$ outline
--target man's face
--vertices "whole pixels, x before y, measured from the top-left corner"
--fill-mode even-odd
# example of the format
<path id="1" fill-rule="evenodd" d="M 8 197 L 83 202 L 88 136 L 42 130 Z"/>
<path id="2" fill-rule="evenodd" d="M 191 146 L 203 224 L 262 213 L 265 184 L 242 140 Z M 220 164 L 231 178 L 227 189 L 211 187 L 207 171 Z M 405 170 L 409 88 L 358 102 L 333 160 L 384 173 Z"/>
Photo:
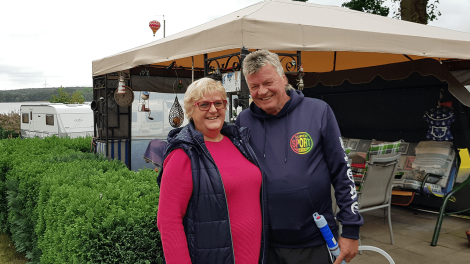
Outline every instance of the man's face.
<path id="1" fill-rule="evenodd" d="M 275 115 L 280 112 L 285 104 L 290 98 L 286 93 L 285 88 L 287 84 L 286 76 L 280 77 L 272 64 L 266 64 L 256 73 L 246 76 L 246 78 L 250 91 L 251 96 L 254 103 L 268 114 Z"/>

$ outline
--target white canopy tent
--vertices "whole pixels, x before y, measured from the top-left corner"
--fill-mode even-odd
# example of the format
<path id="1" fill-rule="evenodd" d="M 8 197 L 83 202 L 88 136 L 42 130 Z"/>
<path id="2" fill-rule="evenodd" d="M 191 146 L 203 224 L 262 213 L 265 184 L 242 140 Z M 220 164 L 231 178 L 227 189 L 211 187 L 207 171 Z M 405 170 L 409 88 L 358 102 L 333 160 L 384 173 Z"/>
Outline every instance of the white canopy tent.
<path id="1" fill-rule="evenodd" d="M 342 70 L 381 65 L 429 57 L 444 61 L 451 59 L 470 59 L 470 34 L 395 19 L 351 10 L 345 8 L 313 4 L 287 0 L 266 0 L 206 23 L 174 35 L 117 54 L 93 61 L 93 76 L 125 70 L 141 65 L 155 64 L 168 65 L 169 61 L 176 61 L 178 66 L 191 67 L 193 55 L 195 67 L 203 68 L 203 54 L 213 57 L 240 51 L 243 46 L 249 50 L 260 49 L 267 49 L 278 52 L 286 52 L 301 51 L 305 72 L 326 72 L 334 70 Z"/>
<path id="2" fill-rule="evenodd" d="M 92 72 L 94 79 L 94 100 L 108 97 L 117 86 L 118 75 L 124 74 L 133 91 L 150 91 L 162 93 L 175 93 L 175 82 L 178 78 L 186 88 L 191 80 L 189 71 L 193 65 L 199 75 L 208 73 L 208 60 L 238 54 L 241 62 L 243 50 L 267 49 L 274 52 L 293 55 L 303 65 L 305 86 L 309 88 L 321 82 L 323 89 L 305 89 L 304 92 L 331 90 L 333 86 L 345 83 L 351 84 L 330 97 L 337 96 L 340 107 L 335 109 L 344 122 L 340 124 L 346 135 L 352 131 L 359 135 L 355 138 L 368 138 L 362 131 L 380 132 L 376 122 L 384 119 L 380 111 L 383 107 L 372 109 L 365 107 L 361 113 L 355 104 L 350 101 L 350 94 L 357 92 L 352 86 L 369 82 L 368 99 L 392 104 L 389 109 L 401 109 L 404 116 L 412 116 L 406 110 L 419 115 L 425 110 L 429 101 L 437 102 L 441 86 L 447 89 L 462 104 L 459 131 L 461 142 L 459 146 L 470 147 L 470 118 L 466 114 L 470 105 L 470 92 L 461 84 L 469 81 L 468 71 L 459 72 L 457 81 L 445 65 L 465 65 L 455 70 L 470 70 L 470 34 L 395 19 L 351 10 L 339 7 L 319 5 L 288 0 L 266 0 L 214 20 L 179 33 L 114 55 L 93 61 Z M 105 107 L 97 113 L 97 135 L 100 141 L 108 143 L 108 139 L 131 139 L 131 108 L 123 112 L 122 107 L 112 110 Z M 414 74 L 438 79 L 429 81 L 436 86 L 412 89 L 402 85 L 396 89 L 395 96 L 404 91 L 409 92 L 407 101 L 397 97 L 395 101 L 378 96 L 384 87 L 372 83 L 379 75 L 384 81 L 400 81 Z M 387 134 L 375 133 L 374 138 L 391 134 L 408 135 L 413 139 L 420 137 L 424 128 L 414 129 L 423 116 L 402 122 L 393 115 L 395 123 L 387 124 Z M 242 86 L 237 98 L 247 101 L 248 91 Z M 371 121 L 358 128 L 356 119 Z M 171 71 L 167 71 L 165 67 L 173 64 L 178 65 Z M 288 77 L 292 83 L 297 77 L 293 73 Z M 145 77 L 141 73 L 150 71 L 150 76 Z M 422 79 L 415 79 L 416 83 L 422 84 Z M 370 118 L 370 114 L 376 114 L 378 118 Z M 176 93 L 185 92 L 185 87 Z"/>

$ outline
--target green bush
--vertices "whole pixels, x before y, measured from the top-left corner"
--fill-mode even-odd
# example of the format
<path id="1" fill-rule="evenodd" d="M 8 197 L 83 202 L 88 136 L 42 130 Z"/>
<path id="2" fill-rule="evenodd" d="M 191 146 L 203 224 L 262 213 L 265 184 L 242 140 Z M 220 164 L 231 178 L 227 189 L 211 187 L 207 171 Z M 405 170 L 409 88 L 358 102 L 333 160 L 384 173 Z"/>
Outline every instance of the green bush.
<path id="1" fill-rule="evenodd" d="M 16 131 L 10 131 L 4 130 L 1 126 L 0 129 L 0 139 L 6 139 L 11 137 L 12 138 L 16 138 L 20 136 L 20 134 L 15 132 Z"/>
<path id="2" fill-rule="evenodd" d="M 61 164 L 56 162 L 50 154 L 39 156 L 29 162 L 21 164 L 21 166 L 16 166 L 9 171 L 6 183 L 7 190 L 8 210 L 9 214 L 8 219 L 13 240 L 19 252 L 23 252 L 34 263 L 40 259 L 41 252 L 37 245 L 38 238 L 35 232 L 38 218 L 38 213 L 37 209 L 39 196 L 39 191 L 41 184 L 41 179 L 50 172 L 59 173 Z M 93 160 L 100 159 L 101 162 L 106 164 L 106 161 L 98 156 L 91 153 L 86 154 L 77 152 L 71 149 L 61 150 L 61 154 L 54 153 L 61 156 L 68 155 L 74 157 L 83 156 L 82 159 Z"/>
<path id="3" fill-rule="evenodd" d="M 28 164 L 35 161 L 38 161 L 38 158 L 50 155 L 55 155 L 69 151 L 87 151 L 91 142 L 91 138 L 68 139 L 64 138 L 50 137 L 52 138 L 40 139 L 26 139 L 22 140 L 18 138 L 15 139 L 1 140 L 0 149 L 0 229 L 5 233 L 11 235 L 7 219 L 8 211 L 8 203 L 6 198 L 7 192 L 6 184 L 7 178 L 7 174 L 14 168 L 19 169 Z M 21 175 L 14 174 L 13 180 L 17 177 L 21 177 Z"/>
<path id="4" fill-rule="evenodd" d="M 63 155 L 67 153 L 74 153 L 88 149 L 91 142 L 91 138 L 83 138 L 73 139 L 65 138 L 51 137 L 44 139 L 16 139 L 2 140 L 0 155 L 0 188 L 3 188 L 0 198 L 1 203 L 0 220 L 0 227 L 3 232 L 10 235 L 15 244 L 18 252 L 26 253 L 27 257 L 33 260 L 33 264 L 37 259 L 38 261 L 41 254 L 37 247 L 37 237 L 34 231 L 37 221 L 37 213 L 34 211 L 37 206 L 39 191 L 39 181 L 44 172 L 50 169 L 51 165 L 46 160 L 55 155 Z"/>
<path id="5" fill-rule="evenodd" d="M 17 109 L 16 111 L 11 111 L 8 113 L 0 113 L 0 139 L 13 138 L 14 138 L 18 137 L 20 132 L 21 126 L 21 118 L 20 113 Z"/>
<path id="6" fill-rule="evenodd" d="M 36 231 L 39 237 L 39 247 L 42 251 L 41 263 L 159 263 L 161 251 L 159 235 L 155 223 L 159 192 L 156 182 L 156 173 L 151 170 L 142 170 L 137 173 L 130 171 L 120 162 L 94 162 L 76 160 L 56 165 L 57 171 L 51 170 L 42 179 L 38 205 L 39 219 Z M 109 164 L 114 166 L 113 170 L 104 171 L 103 164 Z"/>
<path id="7" fill-rule="evenodd" d="M 4 234 L 11 235 L 10 231 L 9 230 L 9 225 L 7 224 L 8 212 L 8 208 L 6 198 L 6 193 L 7 191 L 5 183 L 6 179 L 6 173 L 8 170 L 7 166 L 8 165 L 3 162 L 5 154 L 6 149 L 4 147 L 6 140 L 0 140 L 0 229 Z"/>
<path id="8" fill-rule="evenodd" d="M 26 253 L 32 263 L 162 263 L 161 241 L 155 223 L 159 192 L 156 182 L 156 174 L 153 170 L 131 171 L 120 161 L 109 161 L 105 158 L 91 153 L 81 153 L 89 150 L 92 138 L 64 139 L 54 137 L 44 139 L 0 140 L 0 228 L 10 234 L 18 251 Z"/>

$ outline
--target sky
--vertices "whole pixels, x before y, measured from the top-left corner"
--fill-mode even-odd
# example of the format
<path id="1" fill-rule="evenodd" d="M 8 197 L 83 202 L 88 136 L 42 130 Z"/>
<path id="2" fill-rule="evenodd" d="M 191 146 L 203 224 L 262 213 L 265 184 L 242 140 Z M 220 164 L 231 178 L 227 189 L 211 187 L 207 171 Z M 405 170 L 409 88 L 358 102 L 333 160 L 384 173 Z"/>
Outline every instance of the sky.
<path id="1" fill-rule="evenodd" d="M 165 35 L 169 36 L 202 24 L 259 2 L 263 0 L 136 0 L 132 1 L 112 0 L 83 0 L 79 1 L 47 0 L 26 0 L 20 1 L 0 0 L 0 9 L 3 13 L 0 17 L 0 90 L 20 89 L 25 88 L 92 86 L 92 61 L 99 59 L 163 38 L 163 19 L 165 20 Z M 428 25 L 470 33 L 469 0 L 441 0 L 437 6 L 442 16 Z M 308 3 L 339 6 L 348 0 L 309 0 Z M 162 26 L 154 38 L 148 23 L 152 20 L 158 20 Z M 386 0 L 390 5 L 391 0 Z"/>

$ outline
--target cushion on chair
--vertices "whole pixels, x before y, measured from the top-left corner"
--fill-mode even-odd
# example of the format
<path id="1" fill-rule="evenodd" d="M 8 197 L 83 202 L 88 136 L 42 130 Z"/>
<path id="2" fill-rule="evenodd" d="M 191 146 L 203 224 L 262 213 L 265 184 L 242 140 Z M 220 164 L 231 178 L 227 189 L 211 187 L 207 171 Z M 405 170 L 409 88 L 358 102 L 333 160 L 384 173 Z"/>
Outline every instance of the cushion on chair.
<path id="1" fill-rule="evenodd" d="M 371 155 L 380 155 L 397 153 L 402 141 L 401 140 L 393 142 L 389 142 L 379 141 L 373 140 L 369 147 L 366 157 L 366 164 L 364 169 L 364 173 L 368 170 L 368 166 L 367 162 L 369 162 L 370 161 Z M 361 180 L 357 189 L 360 190 L 362 189 L 362 184 L 367 176 L 365 175 Z"/>
<path id="2" fill-rule="evenodd" d="M 386 154 L 397 153 L 399 148 L 401 144 L 401 140 L 393 142 L 387 142 L 373 141 L 370 146 L 366 158 L 367 161 L 371 160 L 370 159 L 370 155 L 379 155 Z"/>

